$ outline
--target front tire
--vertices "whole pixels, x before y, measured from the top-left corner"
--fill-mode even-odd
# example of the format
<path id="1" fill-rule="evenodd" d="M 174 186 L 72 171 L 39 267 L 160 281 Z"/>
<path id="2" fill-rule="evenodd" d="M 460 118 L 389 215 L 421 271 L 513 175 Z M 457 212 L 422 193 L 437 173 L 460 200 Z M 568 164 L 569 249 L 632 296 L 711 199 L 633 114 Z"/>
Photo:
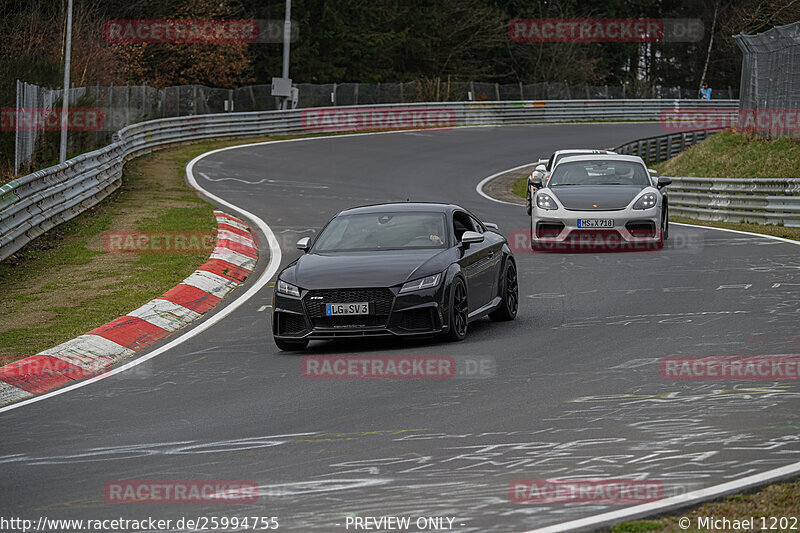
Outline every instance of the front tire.
<path id="1" fill-rule="evenodd" d="M 503 288 L 501 295 L 502 301 L 499 307 L 488 315 L 492 321 L 508 321 L 512 320 L 516 317 L 519 303 L 518 284 L 518 279 L 515 265 L 513 261 L 508 259 L 506 269 L 502 280 Z"/>
<path id="2" fill-rule="evenodd" d="M 658 240 L 656 244 L 656 249 L 660 250 L 664 247 L 665 241 L 668 236 L 667 234 L 668 230 L 668 224 L 666 221 L 667 212 L 663 212 L 662 214 L 660 227 L 658 235 Z"/>
<path id="3" fill-rule="evenodd" d="M 468 297 L 465 282 L 458 276 L 453 282 L 451 289 L 449 332 L 446 335 L 447 340 L 456 342 L 462 340 L 466 337 L 468 325 Z"/>
<path id="4" fill-rule="evenodd" d="M 278 348 L 283 351 L 301 351 L 305 349 L 308 345 L 309 341 L 304 339 L 305 340 L 291 341 L 277 338 L 273 338 Z"/>

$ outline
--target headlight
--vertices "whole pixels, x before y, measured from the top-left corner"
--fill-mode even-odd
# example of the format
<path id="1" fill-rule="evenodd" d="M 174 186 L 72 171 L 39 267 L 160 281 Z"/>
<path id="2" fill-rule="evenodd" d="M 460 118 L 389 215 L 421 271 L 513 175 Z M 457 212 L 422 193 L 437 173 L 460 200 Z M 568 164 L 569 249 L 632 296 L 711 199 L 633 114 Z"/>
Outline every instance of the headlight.
<path id="1" fill-rule="evenodd" d="M 638 199 L 634 204 L 633 209 L 641 210 L 648 209 L 655 207 L 657 200 L 657 195 L 654 193 L 647 193 Z"/>
<path id="2" fill-rule="evenodd" d="M 277 287 L 277 292 L 280 293 L 297 297 L 300 297 L 300 293 L 299 288 L 282 280 L 278 280 Z"/>
<path id="3" fill-rule="evenodd" d="M 539 193 L 536 197 L 536 202 L 537 206 L 541 209 L 548 210 L 556 210 L 557 206 L 554 200 L 550 196 L 545 193 Z"/>
<path id="4" fill-rule="evenodd" d="M 435 275 L 429 276 L 411 281 L 405 283 L 400 289 L 400 293 L 410 292 L 433 287 L 437 286 L 441 278 L 441 274 L 437 274 Z"/>

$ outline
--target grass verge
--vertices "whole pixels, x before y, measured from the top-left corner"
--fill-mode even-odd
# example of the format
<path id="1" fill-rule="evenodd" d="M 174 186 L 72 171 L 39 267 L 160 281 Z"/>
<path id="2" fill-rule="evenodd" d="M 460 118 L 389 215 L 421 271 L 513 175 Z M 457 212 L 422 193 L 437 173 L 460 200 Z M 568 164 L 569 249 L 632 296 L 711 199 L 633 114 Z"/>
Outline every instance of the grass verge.
<path id="1" fill-rule="evenodd" d="M 526 198 L 527 194 L 526 192 L 528 175 L 526 175 L 519 178 L 513 183 L 511 192 L 516 195 L 524 199 Z"/>
<path id="2" fill-rule="evenodd" d="M 185 164 L 195 156 L 213 149 L 267 139 L 260 138 L 204 142 L 165 149 L 132 160 L 124 166 L 122 186 L 101 203 L 72 220 L 55 228 L 0 264 L 0 306 L 3 310 L 3 319 L 0 323 L 0 365 L 37 353 L 66 341 L 135 309 L 179 283 L 206 260 L 211 250 L 202 249 L 197 253 L 107 253 L 102 238 L 107 231 L 188 232 L 217 233 L 212 206 L 200 198 L 185 182 Z"/>
<path id="3" fill-rule="evenodd" d="M 718 501 L 705 504 L 660 518 L 637 521 L 624 522 L 610 528 L 610 533 L 633 532 L 648 532 L 669 533 L 688 532 L 693 533 L 711 531 L 706 525 L 698 522 L 698 518 L 711 517 L 718 519 L 727 518 L 731 523 L 736 520 L 756 519 L 751 528 L 734 528 L 730 526 L 720 528 L 719 531 L 766 531 L 787 532 L 800 528 L 800 522 L 794 522 L 794 518 L 800 521 L 800 480 L 795 479 L 789 482 L 772 484 L 760 490 L 746 494 L 735 494 Z M 782 527 L 777 523 L 775 528 L 771 528 L 770 517 L 795 517 Z M 681 528 L 679 521 L 683 518 L 689 518 L 689 528 Z M 766 518 L 766 528 L 762 529 L 761 516 Z M 794 529 L 790 527 L 794 524 Z"/>
<path id="4" fill-rule="evenodd" d="M 696 177 L 761 178 L 797 178 L 800 167 L 800 143 L 787 137 L 770 141 L 753 134 L 724 131 L 714 135 L 665 162 L 659 163 L 653 167 L 662 175 L 669 176 Z"/>

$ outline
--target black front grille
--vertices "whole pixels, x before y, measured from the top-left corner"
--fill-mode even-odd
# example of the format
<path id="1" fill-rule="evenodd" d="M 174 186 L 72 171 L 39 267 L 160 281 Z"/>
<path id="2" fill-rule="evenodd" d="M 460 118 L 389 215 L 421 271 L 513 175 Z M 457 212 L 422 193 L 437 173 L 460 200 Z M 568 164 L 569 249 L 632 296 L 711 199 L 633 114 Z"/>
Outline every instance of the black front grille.
<path id="1" fill-rule="evenodd" d="M 306 329 L 305 322 L 302 316 L 289 313 L 278 313 L 278 330 L 280 335 L 289 335 L 301 333 Z"/>
<path id="2" fill-rule="evenodd" d="M 429 330 L 433 329 L 433 320 L 432 318 L 431 309 L 427 308 L 425 309 L 418 309 L 401 312 L 400 315 L 399 327 L 406 330 Z"/>
<path id="3" fill-rule="evenodd" d="M 348 316 L 312 317 L 315 327 L 330 328 L 365 327 L 384 327 L 388 316 L 384 315 L 379 316 L 375 315 L 351 315 Z"/>
<path id="4" fill-rule="evenodd" d="M 311 317 L 320 317 L 324 316 L 324 305 L 328 303 L 346 303 L 369 302 L 372 306 L 371 312 L 377 315 L 387 315 L 390 313 L 394 298 L 394 296 L 390 290 L 385 288 L 371 288 L 367 289 L 337 289 L 310 291 L 304 299 L 305 305 L 308 312 Z"/>
<path id="5" fill-rule="evenodd" d="M 310 291 L 303 299 L 308 315 L 315 327 L 333 328 L 338 327 L 366 327 L 385 326 L 386 322 L 391 311 L 394 300 L 394 295 L 388 288 L 364 288 L 362 289 L 331 289 Z M 359 303 L 367 301 L 370 305 L 370 315 L 337 316 L 333 317 L 325 316 L 325 303 Z"/>
<path id="6" fill-rule="evenodd" d="M 595 230 L 573 230 L 569 235 L 569 240 L 574 243 L 579 244 L 584 244 L 588 245 L 595 244 L 607 244 L 610 242 L 618 242 L 622 241 L 622 237 L 618 231 L 611 229 L 599 229 Z"/>

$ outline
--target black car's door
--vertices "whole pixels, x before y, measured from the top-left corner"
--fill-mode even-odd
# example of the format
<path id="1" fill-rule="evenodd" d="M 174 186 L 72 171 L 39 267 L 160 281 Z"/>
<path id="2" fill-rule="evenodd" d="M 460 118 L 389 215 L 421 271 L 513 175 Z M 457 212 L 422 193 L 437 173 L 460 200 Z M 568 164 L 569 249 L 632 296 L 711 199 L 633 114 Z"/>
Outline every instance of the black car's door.
<path id="1" fill-rule="evenodd" d="M 483 244 L 487 249 L 487 254 L 490 266 L 487 270 L 487 276 L 491 283 L 491 287 L 487 301 L 491 301 L 494 297 L 499 295 L 500 288 L 499 284 L 503 260 L 502 251 L 505 240 L 501 235 L 484 227 L 482 223 L 474 217 L 470 216 L 476 231 L 483 234 L 485 239 Z"/>
<path id="2" fill-rule="evenodd" d="M 461 247 L 462 256 L 459 263 L 467 279 L 469 304 L 469 312 L 474 311 L 484 306 L 492 300 L 495 283 L 493 279 L 498 252 L 494 250 L 493 239 L 484 242 L 470 244 L 468 248 Z M 456 211 L 453 215 L 453 226 L 456 240 L 459 244 L 464 231 L 476 231 L 483 234 L 483 229 L 471 216 L 464 211 Z"/>

